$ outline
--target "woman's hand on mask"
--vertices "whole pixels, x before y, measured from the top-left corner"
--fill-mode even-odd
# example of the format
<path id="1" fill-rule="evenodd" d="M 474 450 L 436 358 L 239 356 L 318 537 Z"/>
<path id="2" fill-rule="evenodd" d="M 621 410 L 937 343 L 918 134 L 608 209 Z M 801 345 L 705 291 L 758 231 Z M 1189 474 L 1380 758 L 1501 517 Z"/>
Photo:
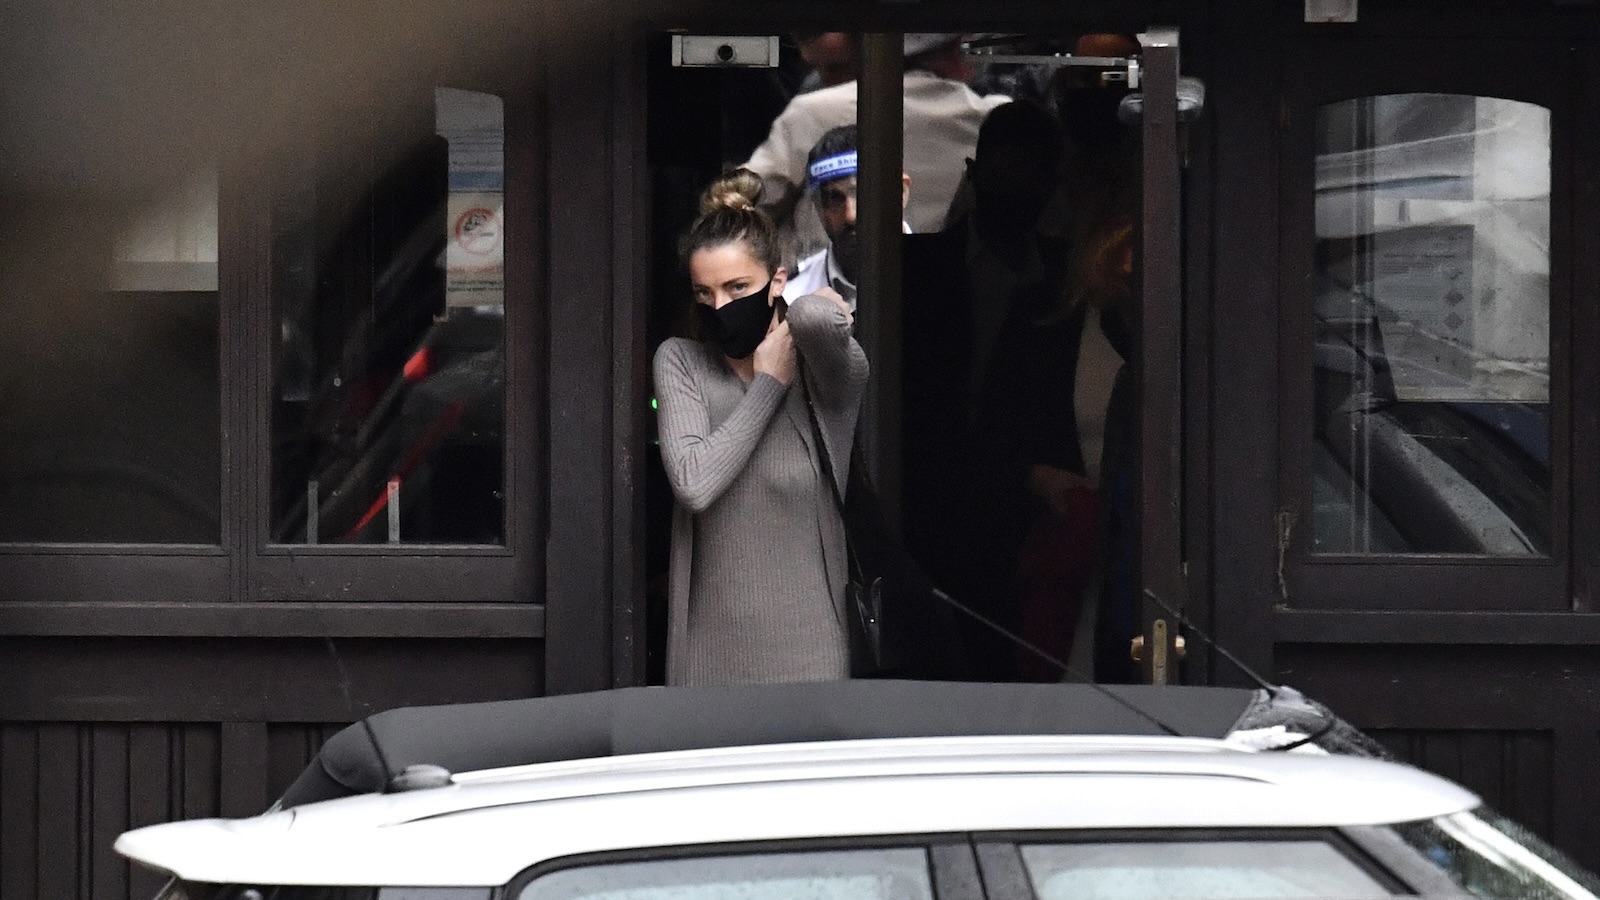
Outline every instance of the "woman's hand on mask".
<path id="1" fill-rule="evenodd" d="M 792 380 L 796 367 L 796 353 L 793 339 L 788 322 L 779 322 L 775 318 L 766 336 L 754 351 L 753 364 L 755 373 L 766 373 L 786 385 Z"/>

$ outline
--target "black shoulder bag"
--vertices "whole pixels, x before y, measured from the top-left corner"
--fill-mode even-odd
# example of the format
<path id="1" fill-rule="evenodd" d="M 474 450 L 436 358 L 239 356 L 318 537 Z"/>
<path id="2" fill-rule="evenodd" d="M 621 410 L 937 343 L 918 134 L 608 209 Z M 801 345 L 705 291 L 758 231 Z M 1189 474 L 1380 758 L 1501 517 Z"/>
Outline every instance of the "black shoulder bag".
<path id="1" fill-rule="evenodd" d="M 841 495 L 816 409 L 806 384 L 806 401 L 822 472 L 841 515 L 846 533 L 849 574 L 846 596 L 846 613 L 850 635 L 852 676 L 858 678 L 907 678 L 963 680 L 969 671 L 950 604 L 938 598 L 931 581 L 888 527 L 875 491 L 867 475 L 857 426 L 852 445 L 850 471 L 845 493 Z"/>

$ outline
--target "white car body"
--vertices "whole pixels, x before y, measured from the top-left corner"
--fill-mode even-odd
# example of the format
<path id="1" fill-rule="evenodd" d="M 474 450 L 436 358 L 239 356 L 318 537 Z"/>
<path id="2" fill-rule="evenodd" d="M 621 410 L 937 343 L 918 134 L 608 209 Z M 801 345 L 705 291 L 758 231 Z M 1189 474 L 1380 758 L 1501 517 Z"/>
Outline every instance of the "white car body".
<path id="1" fill-rule="evenodd" d="M 147 865 L 194 881 L 326 885 L 494 886 L 534 864 L 573 855 L 641 848 L 845 836 L 1066 829 L 1308 827 L 1388 824 L 1436 817 L 1473 809 L 1478 798 L 1450 782 L 1410 767 L 1375 760 L 1307 754 L 1254 752 L 1224 741 L 1161 737 L 1038 736 L 885 739 L 684 751 L 543 764 L 459 774 L 445 787 L 326 801 L 245 820 L 198 820 L 141 828 L 120 837 L 116 850 Z"/>
<path id="2" fill-rule="evenodd" d="M 381 712 L 333 736 L 268 813 L 246 819 L 175 822 L 131 830 L 115 842 L 120 854 L 174 878 L 159 900 L 792 900 L 1077 900 L 1082 897 L 1375 898 L 1396 894 L 1600 900 L 1600 882 L 1446 779 L 1389 760 L 1363 735 L 1291 690 L 840 682 L 816 685 L 628 690 Z"/>

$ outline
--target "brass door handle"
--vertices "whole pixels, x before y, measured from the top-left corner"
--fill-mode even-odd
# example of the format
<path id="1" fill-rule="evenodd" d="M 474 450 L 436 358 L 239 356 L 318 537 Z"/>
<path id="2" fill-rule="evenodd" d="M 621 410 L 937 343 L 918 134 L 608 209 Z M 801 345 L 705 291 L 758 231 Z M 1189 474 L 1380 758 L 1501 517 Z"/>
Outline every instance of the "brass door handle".
<path id="1" fill-rule="evenodd" d="M 1130 658 L 1137 663 L 1142 662 L 1145 642 L 1145 638 L 1143 634 L 1133 637 L 1130 643 Z M 1174 653 L 1180 660 L 1186 656 L 1186 642 L 1184 637 L 1180 635 L 1174 638 Z"/>

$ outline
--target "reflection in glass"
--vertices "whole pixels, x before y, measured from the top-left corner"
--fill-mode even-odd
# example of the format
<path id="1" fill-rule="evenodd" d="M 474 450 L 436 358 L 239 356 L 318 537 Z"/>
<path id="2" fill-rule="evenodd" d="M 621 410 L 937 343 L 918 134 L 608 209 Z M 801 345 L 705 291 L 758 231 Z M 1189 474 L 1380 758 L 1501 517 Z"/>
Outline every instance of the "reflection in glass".
<path id="1" fill-rule="evenodd" d="M 1525 828 L 1484 806 L 1475 810 L 1392 826 L 1395 832 L 1471 897 L 1513 900 L 1593 900 L 1600 892 L 1600 881 Z"/>
<path id="2" fill-rule="evenodd" d="M 1319 108 L 1317 119 L 1315 272 L 1312 287 L 1315 333 L 1315 443 L 1313 463 L 1313 550 L 1324 553 L 1453 553 L 1531 556 L 1550 552 L 1549 320 L 1550 117 L 1542 107 L 1497 98 L 1409 93 L 1344 101 Z"/>
<path id="3" fill-rule="evenodd" d="M 927 869 L 926 853 L 921 847 L 756 854 L 657 860 L 589 866 L 562 870 L 537 878 L 517 893 L 518 900 L 769 900 L 932 900 L 933 892 Z"/>
<path id="4" fill-rule="evenodd" d="M 1332 845 L 1319 840 L 1218 840 L 1196 841 L 1092 842 L 1022 846 L 1023 860 L 1040 900 L 1136 900 L 1155 897 L 1200 900 L 1208 898 L 1388 898 L 1392 893 Z"/>
<path id="5" fill-rule="evenodd" d="M 275 360 L 273 426 L 273 540 L 283 543 L 504 543 L 504 469 L 503 110 L 499 97 L 439 87 L 426 117 L 419 115 L 398 139 L 386 133 L 374 146 L 399 148 L 391 155 L 330 151 L 278 197 L 274 234 Z"/>
<path id="6" fill-rule="evenodd" d="M 218 544 L 221 537 L 221 449 L 217 271 L 217 173 L 207 168 L 175 183 L 126 217 L 114 231 L 104 279 L 88 292 L 64 286 L 36 294 L 8 297 L 4 328 L 0 328 L 0 515 L 0 542 Z"/>

